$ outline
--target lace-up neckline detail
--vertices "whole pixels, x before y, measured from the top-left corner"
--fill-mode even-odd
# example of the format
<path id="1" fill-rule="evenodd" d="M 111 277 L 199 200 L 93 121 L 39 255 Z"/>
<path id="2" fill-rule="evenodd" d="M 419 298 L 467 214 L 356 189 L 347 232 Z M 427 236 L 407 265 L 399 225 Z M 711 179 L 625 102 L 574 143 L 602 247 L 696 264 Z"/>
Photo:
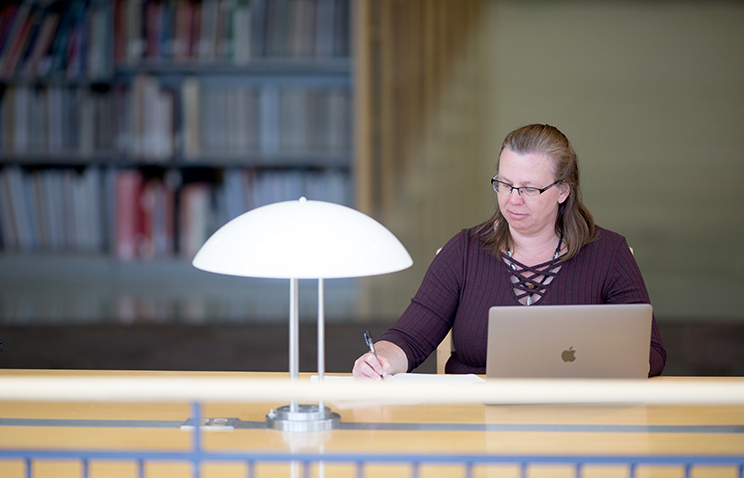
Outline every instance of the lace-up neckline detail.
<path id="1" fill-rule="evenodd" d="M 512 258 L 510 251 L 502 255 L 504 262 L 508 268 L 516 297 L 521 304 L 529 306 L 539 301 L 545 294 L 547 290 L 547 286 L 551 283 L 562 266 L 559 255 L 562 242 L 562 235 L 553 257 L 550 261 L 532 266 L 528 266 Z"/>

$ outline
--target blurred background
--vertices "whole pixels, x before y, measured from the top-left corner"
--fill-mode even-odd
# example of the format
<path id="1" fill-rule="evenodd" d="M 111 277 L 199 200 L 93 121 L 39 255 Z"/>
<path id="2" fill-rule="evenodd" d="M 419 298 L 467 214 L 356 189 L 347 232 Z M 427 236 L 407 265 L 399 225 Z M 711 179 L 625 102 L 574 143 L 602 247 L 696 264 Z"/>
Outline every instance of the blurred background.
<path id="1" fill-rule="evenodd" d="M 623 234 L 635 251 L 669 355 L 666 375 L 744 375 L 744 201 L 740 196 L 744 162 L 744 4 L 736 1 L 354 0 L 192 0 L 38 1 L 7 3 L 0 11 L 0 336 L 4 346 L 0 367 L 231 370 L 287 370 L 288 281 L 225 277 L 198 271 L 189 264 L 195 252 L 217 227 L 250 208 L 302 196 L 349 205 L 379 220 L 403 242 L 415 261 L 411 269 L 382 277 L 326 281 L 327 370 L 346 372 L 364 349 L 363 330 L 379 336 L 406 308 L 436 250 L 460 230 L 487 219 L 496 207 L 489 182 L 504 135 L 525 123 L 550 123 L 567 134 L 580 158 L 584 199 L 599 225 Z M 300 281 L 302 371 L 315 371 L 315 282 Z M 431 359 L 418 371 L 433 371 Z"/>

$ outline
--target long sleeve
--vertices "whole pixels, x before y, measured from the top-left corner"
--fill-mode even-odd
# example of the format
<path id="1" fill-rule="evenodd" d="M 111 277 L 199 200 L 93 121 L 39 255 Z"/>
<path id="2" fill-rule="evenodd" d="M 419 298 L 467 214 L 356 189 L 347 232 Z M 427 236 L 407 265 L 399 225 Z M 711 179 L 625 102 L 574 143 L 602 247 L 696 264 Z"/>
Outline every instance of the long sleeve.
<path id="1" fill-rule="evenodd" d="M 422 363 L 436 348 L 452 327 L 454 318 L 459 305 L 459 299 L 462 282 L 461 271 L 461 246 L 454 238 L 445 245 L 430 266 L 415 296 L 397 323 L 379 338 L 397 344 L 407 355 L 409 366 L 409 372 Z"/>

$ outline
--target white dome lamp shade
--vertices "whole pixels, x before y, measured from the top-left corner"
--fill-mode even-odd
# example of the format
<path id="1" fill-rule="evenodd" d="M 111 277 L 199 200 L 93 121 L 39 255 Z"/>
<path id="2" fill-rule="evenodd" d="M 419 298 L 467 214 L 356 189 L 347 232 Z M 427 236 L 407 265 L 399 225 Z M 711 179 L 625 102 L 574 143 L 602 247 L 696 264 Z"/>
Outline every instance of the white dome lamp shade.
<path id="1" fill-rule="evenodd" d="M 318 376 L 322 381 L 324 373 L 324 279 L 371 276 L 399 271 L 409 267 L 414 263 L 405 248 L 395 236 L 377 221 L 351 208 L 331 203 L 301 198 L 297 201 L 278 202 L 254 209 L 228 222 L 212 235 L 199 250 L 192 263 L 195 267 L 210 272 L 247 277 L 290 279 L 290 318 L 289 371 L 291 380 L 297 380 L 299 375 L 299 336 L 298 279 L 318 279 Z M 323 406 L 322 401 L 317 405 L 299 405 L 293 399 L 289 406 L 269 411 L 266 424 L 274 428 L 289 431 L 318 431 L 332 428 L 338 425 L 340 417 Z"/>
<path id="2" fill-rule="evenodd" d="M 332 203 L 302 199 L 298 201 L 285 201 L 257 208 L 241 215 L 224 225 L 209 238 L 197 253 L 193 261 L 195 267 L 210 272 L 247 277 L 308 279 L 361 277 L 388 273 L 406 269 L 412 265 L 412 258 L 395 236 L 377 221 L 351 208 Z"/>

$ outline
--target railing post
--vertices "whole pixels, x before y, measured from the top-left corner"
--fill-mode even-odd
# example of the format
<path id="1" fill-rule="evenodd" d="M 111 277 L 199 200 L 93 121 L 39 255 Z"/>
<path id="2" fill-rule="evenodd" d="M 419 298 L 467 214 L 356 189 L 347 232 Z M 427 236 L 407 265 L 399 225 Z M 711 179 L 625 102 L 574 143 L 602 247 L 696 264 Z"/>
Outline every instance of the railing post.
<path id="1" fill-rule="evenodd" d="M 193 478 L 200 478 L 200 455 L 202 450 L 201 435 L 201 404 L 196 401 L 191 405 L 192 411 L 191 415 L 194 417 L 194 429 L 192 437 L 192 452 L 191 450 L 192 458 L 191 460 L 192 464 L 192 474 Z"/>

